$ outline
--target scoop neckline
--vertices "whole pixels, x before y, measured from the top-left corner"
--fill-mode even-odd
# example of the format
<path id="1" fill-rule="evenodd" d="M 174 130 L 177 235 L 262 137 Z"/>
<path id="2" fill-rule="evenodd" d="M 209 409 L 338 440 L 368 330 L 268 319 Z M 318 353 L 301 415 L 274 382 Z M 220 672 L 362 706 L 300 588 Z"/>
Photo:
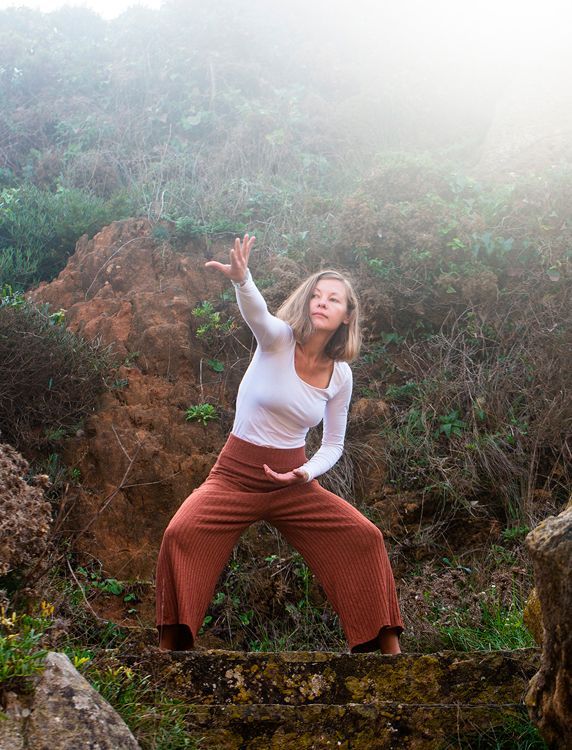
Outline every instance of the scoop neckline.
<path id="1" fill-rule="evenodd" d="M 330 387 L 332 383 L 336 367 L 337 361 L 334 359 L 334 363 L 329 381 L 327 387 L 322 387 L 316 386 L 304 380 L 298 373 L 296 369 L 295 360 L 295 355 L 297 342 L 295 340 L 292 349 L 292 368 L 296 377 L 300 382 L 309 387 L 321 391 L 327 391 Z"/>

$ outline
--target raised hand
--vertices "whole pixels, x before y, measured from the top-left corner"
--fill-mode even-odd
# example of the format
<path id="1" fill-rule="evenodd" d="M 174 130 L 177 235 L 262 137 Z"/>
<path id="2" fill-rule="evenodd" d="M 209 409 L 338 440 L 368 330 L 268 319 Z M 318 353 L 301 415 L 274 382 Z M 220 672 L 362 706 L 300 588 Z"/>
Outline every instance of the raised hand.
<path id="1" fill-rule="evenodd" d="M 300 468 L 294 470 L 286 473 L 278 473 L 269 468 L 265 463 L 263 467 L 267 478 L 277 484 L 287 485 L 307 482 L 308 478 L 308 475 L 304 469 Z"/>
<path id="2" fill-rule="evenodd" d="M 205 263 L 205 267 L 211 267 L 220 271 L 234 282 L 239 283 L 245 279 L 248 268 L 248 261 L 251 249 L 255 241 L 255 237 L 245 234 L 242 241 L 238 238 L 235 239 L 234 247 L 230 249 L 230 264 L 224 264 L 217 261 L 209 261 Z"/>

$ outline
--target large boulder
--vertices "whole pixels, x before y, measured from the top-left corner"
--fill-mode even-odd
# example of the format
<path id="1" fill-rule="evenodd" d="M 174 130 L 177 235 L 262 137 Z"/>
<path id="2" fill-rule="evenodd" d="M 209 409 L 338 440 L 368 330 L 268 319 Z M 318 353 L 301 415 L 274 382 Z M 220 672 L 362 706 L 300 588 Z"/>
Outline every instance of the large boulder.
<path id="1" fill-rule="evenodd" d="M 65 654 L 50 652 L 46 659 L 46 669 L 38 679 L 33 696 L 18 697 L 14 693 L 7 696 L 5 713 L 0 714 L 0 747 L 4 750 L 77 750 L 81 748 L 96 748 L 100 750 L 141 750 L 139 745 L 122 719 L 75 669 Z"/>
<path id="2" fill-rule="evenodd" d="M 526 702 L 531 718 L 539 727 L 550 748 L 561 749 L 572 747 L 572 629 L 569 625 L 572 621 L 572 504 L 556 517 L 552 516 L 541 522 L 527 537 L 526 544 L 533 560 L 536 588 L 542 614 L 543 634 L 543 646 L 540 669 L 531 681 L 526 698 Z"/>
<path id="3" fill-rule="evenodd" d="M 48 476 L 40 475 L 28 480 L 29 466 L 26 460 L 10 445 L 0 443 L 0 578 L 16 571 L 20 573 L 35 564 L 42 555 L 46 547 L 51 521 L 51 504 L 45 499 L 43 489 L 48 483 Z"/>

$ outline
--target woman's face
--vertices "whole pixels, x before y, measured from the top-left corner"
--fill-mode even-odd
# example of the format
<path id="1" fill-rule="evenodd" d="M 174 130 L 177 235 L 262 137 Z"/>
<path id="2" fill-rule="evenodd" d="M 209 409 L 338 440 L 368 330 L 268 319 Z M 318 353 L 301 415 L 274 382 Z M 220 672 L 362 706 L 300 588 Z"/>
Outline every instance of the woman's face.
<path id="1" fill-rule="evenodd" d="M 346 288 L 344 283 L 339 279 L 323 278 L 316 283 L 309 302 L 309 314 L 315 330 L 335 332 L 340 325 L 349 323 L 349 318 Z"/>

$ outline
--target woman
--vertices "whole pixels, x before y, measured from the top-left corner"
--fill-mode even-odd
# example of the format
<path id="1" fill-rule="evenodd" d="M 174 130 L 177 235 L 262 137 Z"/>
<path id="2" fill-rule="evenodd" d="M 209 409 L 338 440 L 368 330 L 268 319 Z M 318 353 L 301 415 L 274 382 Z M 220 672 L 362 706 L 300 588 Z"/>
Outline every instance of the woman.
<path id="1" fill-rule="evenodd" d="M 349 503 L 321 487 L 314 478 L 329 469 L 342 454 L 353 377 L 347 361 L 357 356 L 360 340 L 357 299 L 349 282 L 338 272 L 326 271 L 314 274 L 288 298 L 274 317 L 270 314 L 248 271 L 248 259 L 255 238 L 245 235 L 242 243 L 237 237 L 228 265 L 214 261 L 204 264 L 221 272 L 233 282 L 242 315 L 257 339 L 257 349 L 239 387 L 235 420 L 231 434 L 206 481 L 185 500 L 165 531 L 157 567 L 157 618 L 161 648 L 171 650 L 191 649 L 213 594 L 219 576 L 242 532 L 255 521 L 265 520 L 273 524 L 304 557 L 338 613 L 352 652 L 379 650 L 392 654 L 400 653 L 399 636 L 403 629 L 393 578 L 381 532 Z M 307 461 L 304 446 L 307 430 L 324 419 L 322 447 Z"/>

